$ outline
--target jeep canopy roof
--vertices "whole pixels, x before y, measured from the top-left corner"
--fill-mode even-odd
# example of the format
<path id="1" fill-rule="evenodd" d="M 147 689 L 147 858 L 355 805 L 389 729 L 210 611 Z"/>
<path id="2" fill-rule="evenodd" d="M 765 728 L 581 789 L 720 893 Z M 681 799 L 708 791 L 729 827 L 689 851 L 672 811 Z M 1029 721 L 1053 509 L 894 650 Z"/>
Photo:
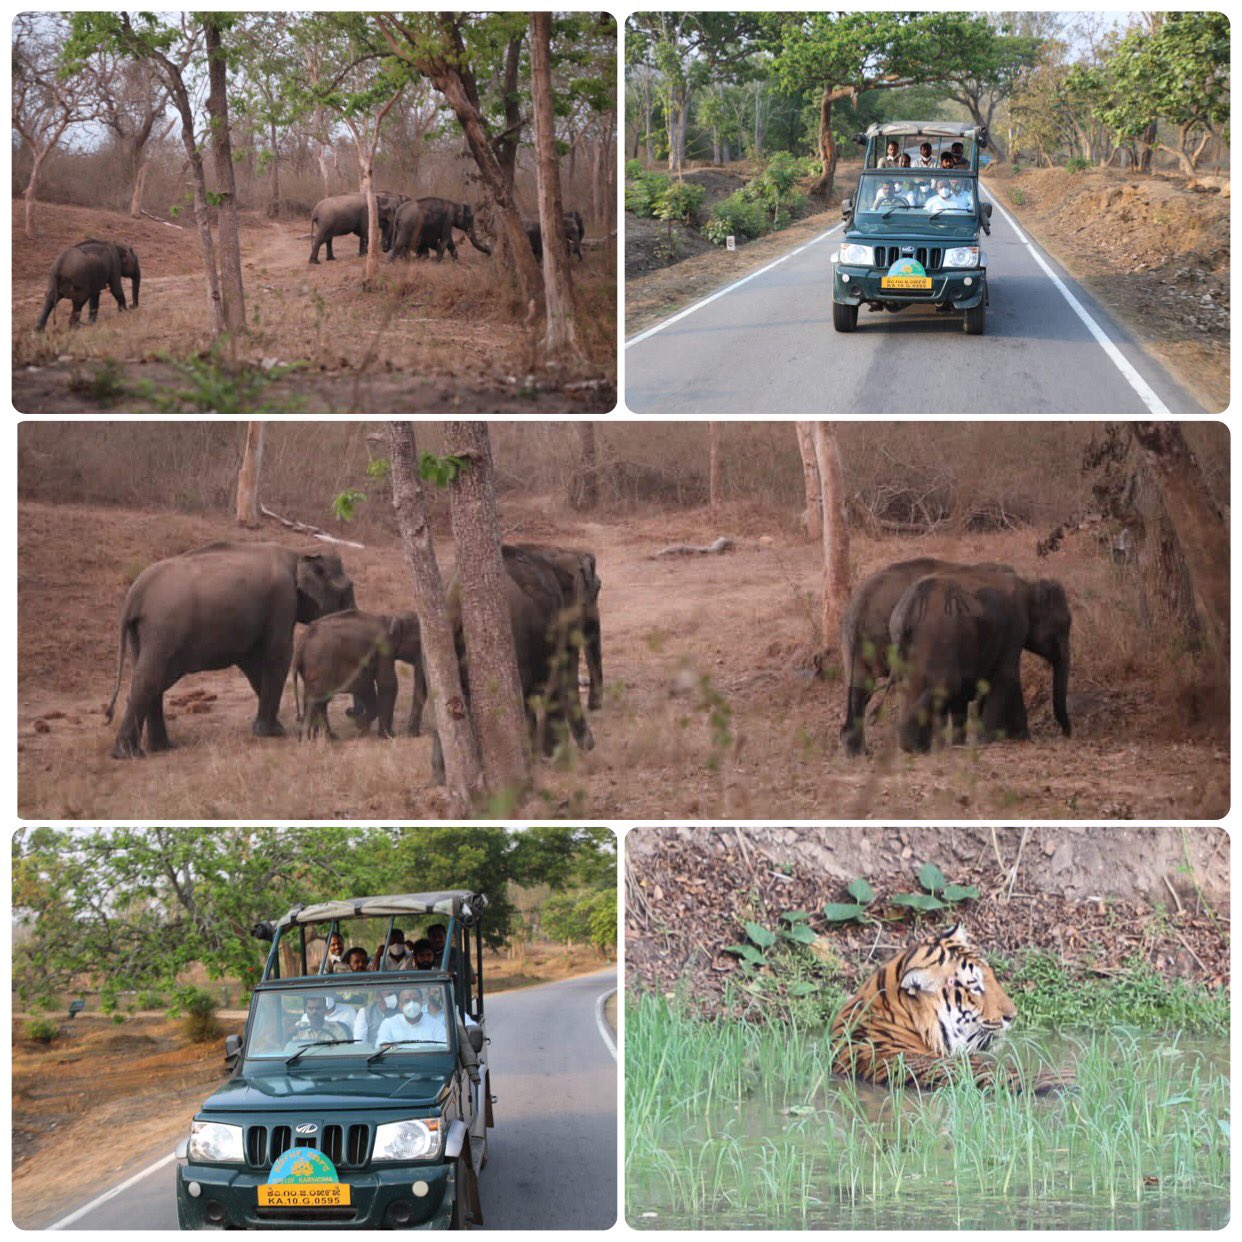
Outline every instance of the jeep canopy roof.
<path id="1" fill-rule="evenodd" d="M 872 123 L 860 138 L 864 140 L 874 137 L 927 137 L 968 139 L 977 140 L 986 146 L 986 127 L 978 127 L 972 123 L 952 122 L 940 122 L 895 121 L 883 123 Z"/>
<path id="2" fill-rule="evenodd" d="M 388 917 L 406 914 L 419 915 L 431 914 L 452 916 L 468 927 L 487 904 L 487 897 L 464 890 L 447 890 L 439 892 L 362 897 L 294 907 L 274 925 L 276 929 L 343 919 L 366 917 Z"/>

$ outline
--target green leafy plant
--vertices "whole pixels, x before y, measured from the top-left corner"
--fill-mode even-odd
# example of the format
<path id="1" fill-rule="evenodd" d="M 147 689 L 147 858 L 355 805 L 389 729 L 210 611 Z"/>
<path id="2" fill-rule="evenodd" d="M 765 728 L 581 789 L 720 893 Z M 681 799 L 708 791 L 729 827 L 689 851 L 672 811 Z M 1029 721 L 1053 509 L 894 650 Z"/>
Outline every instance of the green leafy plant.
<path id="1" fill-rule="evenodd" d="M 918 879 L 925 892 L 896 894 L 890 899 L 892 904 L 909 908 L 918 913 L 927 913 L 949 908 L 967 900 L 977 899 L 980 893 L 975 885 L 964 886 L 950 883 L 934 863 L 925 863 L 919 870 Z"/>
<path id="2" fill-rule="evenodd" d="M 218 1036 L 219 1030 L 215 1018 L 215 1014 L 218 1007 L 215 999 L 209 994 L 200 990 L 193 989 L 179 999 L 179 1004 L 184 1016 L 183 1023 L 187 1038 L 196 1043 L 206 1042 Z"/>
<path id="3" fill-rule="evenodd" d="M 1066 161 L 1065 168 L 1068 173 L 1075 174 L 1089 170 L 1091 167 L 1091 163 L 1088 159 L 1078 156 L 1071 156 Z"/>
<path id="4" fill-rule="evenodd" d="M 338 520 L 345 522 L 351 521 L 356 515 L 358 505 L 366 500 L 366 494 L 358 490 L 348 489 L 334 497 L 331 503 L 331 508 L 334 515 Z"/>
<path id="5" fill-rule="evenodd" d="M 369 461 L 366 470 L 368 477 L 379 480 L 388 477 L 391 472 L 391 463 L 389 458 L 376 458 Z"/>
<path id="6" fill-rule="evenodd" d="M 653 214 L 658 218 L 667 221 L 680 221 L 687 224 L 694 224 L 706 196 L 705 187 L 679 182 L 675 183 L 669 182 L 654 204 Z"/>
<path id="7" fill-rule="evenodd" d="M 818 937 L 809 925 L 810 913 L 803 911 L 787 911 L 778 917 L 778 929 L 774 931 L 754 921 L 747 921 L 742 924 L 747 937 L 747 942 L 726 946 L 721 951 L 739 956 L 743 973 L 749 976 L 770 965 L 769 952 L 782 945 L 805 947 L 814 943 Z M 806 996 L 817 990 L 817 985 L 806 981 L 796 981 L 785 984 L 784 990 L 788 995 L 797 997 Z"/>
<path id="8" fill-rule="evenodd" d="M 34 1041 L 48 1046 L 60 1035 L 60 1028 L 57 1021 L 47 1018 L 37 1018 L 30 1021 L 26 1027 L 26 1037 Z"/>
<path id="9" fill-rule="evenodd" d="M 442 488 L 455 481 L 459 474 L 468 464 L 464 458 L 452 455 L 438 456 L 426 451 L 421 454 L 419 465 L 419 474 L 422 479 Z"/>
<path id="10" fill-rule="evenodd" d="M 704 235 L 715 244 L 723 245 L 730 234 L 744 241 L 758 237 L 767 230 L 767 220 L 762 204 L 747 198 L 742 191 L 738 191 L 713 205 L 710 218 L 703 229 Z"/>
<path id="11" fill-rule="evenodd" d="M 1025 205 L 1025 197 L 1021 187 L 1015 187 L 1010 190 L 1010 196 L 1011 200 L 1015 205 L 1020 207 Z"/>
<path id="12" fill-rule="evenodd" d="M 846 889 L 847 893 L 855 900 L 850 903 L 826 903 L 823 909 L 824 918 L 830 923 L 843 923 L 853 921 L 868 922 L 867 909 L 876 899 L 876 893 L 866 879 L 859 877 L 850 882 Z"/>

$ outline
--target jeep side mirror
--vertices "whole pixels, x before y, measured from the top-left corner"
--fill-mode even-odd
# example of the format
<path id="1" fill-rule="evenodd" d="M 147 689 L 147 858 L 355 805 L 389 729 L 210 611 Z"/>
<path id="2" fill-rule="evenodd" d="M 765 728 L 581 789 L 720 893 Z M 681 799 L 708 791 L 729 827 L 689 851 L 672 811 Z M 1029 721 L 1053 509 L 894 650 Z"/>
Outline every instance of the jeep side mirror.
<path id="1" fill-rule="evenodd" d="M 226 1066 L 230 1069 L 235 1068 L 241 1056 L 242 1046 L 242 1039 L 240 1035 L 231 1034 L 226 1036 L 224 1041 Z"/>
<path id="2" fill-rule="evenodd" d="M 993 213 L 993 204 L 989 202 L 984 202 L 982 205 L 982 209 L 984 216 L 990 220 Z"/>
<path id="3" fill-rule="evenodd" d="M 470 1027 L 467 1032 L 469 1041 L 475 1052 L 478 1053 L 482 1051 L 484 1043 L 484 1037 L 483 1030 L 478 1027 Z"/>
<path id="4" fill-rule="evenodd" d="M 853 213 L 854 203 L 853 196 L 843 199 L 841 207 L 843 220 L 848 222 Z"/>
<path id="5" fill-rule="evenodd" d="M 984 202 L 980 204 L 981 211 L 980 220 L 984 233 L 990 236 L 990 227 L 993 210 L 993 204 Z"/>

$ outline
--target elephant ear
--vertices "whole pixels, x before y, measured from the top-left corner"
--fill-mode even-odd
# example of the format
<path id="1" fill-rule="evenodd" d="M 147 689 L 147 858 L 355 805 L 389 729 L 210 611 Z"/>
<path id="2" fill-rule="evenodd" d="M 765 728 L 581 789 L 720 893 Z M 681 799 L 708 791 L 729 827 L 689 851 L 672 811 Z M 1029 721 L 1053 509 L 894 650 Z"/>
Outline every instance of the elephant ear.
<path id="1" fill-rule="evenodd" d="M 296 584 L 299 594 L 306 596 L 320 609 L 325 608 L 329 602 L 327 585 L 324 579 L 324 557 L 317 553 L 306 553 L 299 556 L 296 572 Z"/>

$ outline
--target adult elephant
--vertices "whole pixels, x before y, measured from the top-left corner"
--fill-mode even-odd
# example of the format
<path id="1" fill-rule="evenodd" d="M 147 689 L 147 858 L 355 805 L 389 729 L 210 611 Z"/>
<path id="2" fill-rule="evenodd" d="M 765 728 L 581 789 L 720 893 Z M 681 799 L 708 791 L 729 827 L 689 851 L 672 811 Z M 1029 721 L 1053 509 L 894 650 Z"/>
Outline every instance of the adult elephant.
<path id="1" fill-rule="evenodd" d="M 580 261 L 584 260 L 581 243 L 585 235 L 585 228 L 582 216 L 577 210 L 563 212 L 564 234 L 571 254 L 575 255 Z M 523 221 L 524 228 L 536 259 L 542 261 L 542 242 L 541 221 Z"/>
<path id="2" fill-rule="evenodd" d="M 293 649 L 294 625 L 355 605 L 353 585 L 337 554 L 299 552 L 278 544 L 219 542 L 154 563 L 140 574 L 129 589 L 121 613 L 116 685 L 105 715 L 110 723 L 120 688 L 127 649 L 133 657 L 129 697 L 111 754 L 118 759 L 142 755 L 141 736 L 145 725 L 149 751 L 170 749 L 163 711 L 163 694 L 187 673 L 237 666 L 246 676 L 260 701 L 251 732 L 259 736 L 283 736 L 277 715 Z"/>
<path id="3" fill-rule="evenodd" d="M 332 241 L 334 237 L 355 234 L 359 237 L 359 256 L 366 255 L 368 248 L 368 217 L 366 196 L 360 193 L 334 196 L 320 200 L 311 213 L 312 247 L 309 263 L 318 264 L 320 247 L 326 245 L 327 261 L 334 261 Z M 376 192 L 377 210 L 383 249 L 389 249 L 393 224 L 399 208 L 408 201 L 408 196 L 385 191 Z"/>
<path id="4" fill-rule="evenodd" d="M 955 733 L 964 729 L 969 703 L 979 702 L 983 740 L 1001 739 L 1028 740 L 1030 736 L 1020 677 L 1020 657 L 1024 648 L 1036 652 L 1053 665 L 1053 712 L 1066 737 L 1072 732 L 1066 704 L 1069 674 L 1071 613 L 1063 586 L 1054 580 L 1027 581 L 1015 575 L 967 569 L 924 576 L 907 588 L 895 606 L 890 619 L 890 639 L 899 659 L 899 743 L 907 751 L 929 751 L 934 734 L 947 717 L 952 719 Z"/>
<path id="5" fill-rule="evenodd" d="M 487 255 L 492 253 L 491 248 L 478 237 L 473 207 L 469 204 L 432 196 L 427 196 L 403 205 L 396 214 L 389 260 L 429 254 L 434 248 L 438 262 L 442 260 L 446 248 L 455 260 L 459 260 L 453 234 L 455 229 L 465 233 L 474 248 Z"/>
<path id="6" fill-rule="evenodd" d="M 556 570 L 570 607 L 568 618 L 571 628 L 571 637 L 581 636 L 575 643 L 572 673 L 576 683 L 579 662 L 578 649 L 585 658 L 589 677 L 588 708 L 597 711 L 602 705 L 603 684 L 601 628 L 598 601 L 602 583 L 597 574 L 595 554 L 586 550 L 527 543 L 511 545 L 519 551 L 542 557 Z"/>
<path id="7" fill-rule="evenodd" d="M 893 564 L 864 580 L 854 591 L 842 620 L 841 645 L 844 684 L 846 693 L 845 716 L 841 731 L 842 748 L 847 755 L 855 756 L 865 752 L 865 717 L 868 704 L 879 680 L 890 677 L 890 619 L 895 606 L 908 587 L 921 578 L 931 574 L 972 570 L 1013 576 L 1015 571 L 1009 566 L 993 563 L 970 565 L 932 558 L 918 558 Z"/>
<path id="8" fill-rule="evenodd" d="M 570 600 L 565 595 L 557 569 L 542 555 L 507 545 L 502 548 L 506 577 L 503 584 L 513 637 L 522 698 L 533 745 L 548 757 L 568 731 L 583 750 L 593 749 L 594 740 L 577 695 L 576 656 L 571 659 L 573 636 L 568 620 Z M 449 587 L 448 600 L 464 693 L 469 701 L 469 659 L 460 615 L 460 584 L 455 581 Z M 432 736 L 432 773 L 437 784 L 444 781 L 443 755 L 437 729 Z M 540 722 L 536 706 L 542 704 L 545 718 Z"/>
<path id="9" fill-rule="evenodd" d="M 128 244 L 87 239 L 64 250 L 55 261 L 50 272 L 44 305 L 37 326 L 39 331 L 44 330 L 46 323 L 58 301 L 64 298 L 71 300 L 72 308 L 69 322 L 71 327 L 79 327 L 82 307 L 90 302 L 89 322 L 96 323 L 101 293 L 107 287 L 116 300 L 119 313 L 127 310 L 122 278 L 130 278 L 133 309 L 139 306 L 140 268 L 136 252 Z"/>

